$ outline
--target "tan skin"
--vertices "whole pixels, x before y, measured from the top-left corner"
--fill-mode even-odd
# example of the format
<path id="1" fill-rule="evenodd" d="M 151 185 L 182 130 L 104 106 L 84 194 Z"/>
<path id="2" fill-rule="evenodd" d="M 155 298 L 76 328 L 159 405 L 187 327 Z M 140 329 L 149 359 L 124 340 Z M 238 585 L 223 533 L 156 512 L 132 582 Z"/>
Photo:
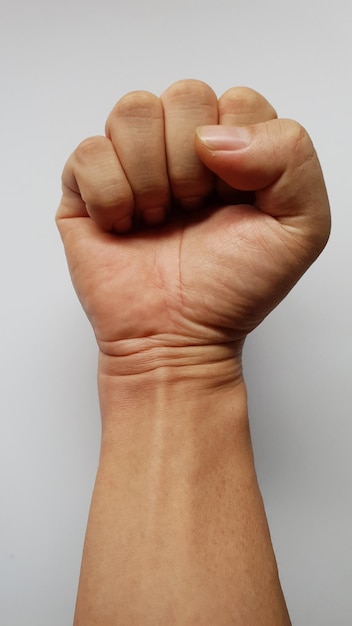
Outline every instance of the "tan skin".
<path id="1" fill-rule="evenodd" d="M 63 173 L 63 195 L 57 217 L 74 286 L 93 327 L 99 347 L 99 388 L 103 425 L 102 451 L 87 532 L 74 624 L 127 625 L 289 624 L 255 473 L 249 435 L 245 388 L 241 368 L 241 351 L 246 336 L 276 306 L 323 249 L 330 231 L 329 205 L 319 163 L 309 136 L 297 122 L 277 119 L 275 111 L 262 96 L 246 88 L 230 89 L 218 100 L 211 88 L 198 81 L 181 81 L 168 88 L 160 98 L 146 92 L 135 92 L 120 99 L 107 120 L 105 136 L 85 140 L 69 158 Z M 142 540 L 139 529 L 150 528 Z M 174 516 L 182 503 L 183 516 Z M 214 149 L 214 131 L 220 149 Z M 214 536 L 219 544 L 214 554 Z"/>

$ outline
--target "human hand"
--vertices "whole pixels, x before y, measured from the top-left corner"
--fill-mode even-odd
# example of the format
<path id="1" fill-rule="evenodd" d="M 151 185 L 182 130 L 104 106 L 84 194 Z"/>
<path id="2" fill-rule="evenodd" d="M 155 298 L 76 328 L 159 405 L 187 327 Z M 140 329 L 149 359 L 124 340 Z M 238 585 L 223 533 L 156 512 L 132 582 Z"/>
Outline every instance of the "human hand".
<path id="1" fill-rule="evenodd" d="M 264 98 L 245 88 L 229 90 L 218 100 L 210 87 L 197 81 L 180 81 L 169 88 L 160 98 L 145 92 L 130 93 L 119 101 L 108 118 L 105 137 L 94 137 L 83 142 L 68 160 L 63 173 L 63 196 L 57 215 L 57 222 L 64 244 L 74 286 L 93 327 L 101 353 L 112 356 L 142 352 L 150 348 L 241 346 L 246 335 L 255 328 L 287 293 L 324 247 L 329 233 L 329 205 L 320 166 L 310 139 L 302 127 L 295 122 L 277 119 L 274 111 Z"/>

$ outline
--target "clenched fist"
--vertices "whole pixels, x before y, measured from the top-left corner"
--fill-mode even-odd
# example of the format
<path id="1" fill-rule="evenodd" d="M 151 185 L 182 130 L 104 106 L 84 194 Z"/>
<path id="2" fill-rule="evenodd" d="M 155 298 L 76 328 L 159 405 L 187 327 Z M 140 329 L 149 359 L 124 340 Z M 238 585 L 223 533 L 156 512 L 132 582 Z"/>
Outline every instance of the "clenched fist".
<path id="1" fill-rule="evenodd" d="M 210 87 L 196 80 L 184 80 L 170 86 L 160 98 L 148 92 L 130 92 L 116 104 L 106 123 L 106 136 L 93 137 L 82 142 L 68 160 L 63 173 L 63 195 L 57 215 L 57 222 L 64 244 L 74 286 L 93 327 L 101 352 L 106 355 L 115 356 L 143 351 L 148 348 L 241 345 L 247 333 L 257 326 L 290 289 L 321 251 L 327 241 L 330 225 L 328 200 L 320 166 L 310 138 L 298 123 L 277 118 L 274 110 L 262 96 L 247 88 L 232 88 L 218 99 Z"/>

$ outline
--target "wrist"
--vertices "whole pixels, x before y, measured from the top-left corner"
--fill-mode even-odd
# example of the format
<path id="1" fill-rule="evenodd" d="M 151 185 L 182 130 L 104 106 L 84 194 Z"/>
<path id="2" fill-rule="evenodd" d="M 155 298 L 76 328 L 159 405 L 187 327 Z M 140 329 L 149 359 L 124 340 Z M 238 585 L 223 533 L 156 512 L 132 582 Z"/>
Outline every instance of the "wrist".
<path id="1" fill-rule="evenodd" d="M 131 418 L 138 414 L 141 420 L 148 419 L 148 414 L 166 418 L 183 410 L 186 404 L 193 415 L 191 405 L 198 416 L 201 412 L 200 407 L 206 408 L 207 403 L 216 403 L 220 398 L 237 397 L 242 398 L 246 395 L 242 371 L 242 345 L 230 343 L 208 346 L 175 346 L 156 345 L 150 341 L 140 341 L 136 347 L 136 341 L 125 341 L 111 354 L 100 351 L 99 356 L 98 381 L 103 427 L 108 423 Z"/>

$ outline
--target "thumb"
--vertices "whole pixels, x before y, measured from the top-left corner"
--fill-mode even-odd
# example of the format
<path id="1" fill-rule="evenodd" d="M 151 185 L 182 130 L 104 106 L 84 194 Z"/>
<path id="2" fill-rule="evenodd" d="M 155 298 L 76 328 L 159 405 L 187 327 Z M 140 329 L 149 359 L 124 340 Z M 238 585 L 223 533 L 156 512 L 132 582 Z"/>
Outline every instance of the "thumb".
<path id="1" fill-rule="evenodd" d="M 302 126 L 292 120 L 275 119 L 265 122 L 243 127 L 215 126 L 202 126 L 197 129 L 195 143 L 197 153 L 202 162 L 221 179 L 236 190 L 255 192 L 255 207 L 278 220 L 282 226 L 307 239 L 318 254 L 324 246 L 328 238 L 330 230 L 330 216 L 329 203 L 322 172 L 312 141 Z"/>

